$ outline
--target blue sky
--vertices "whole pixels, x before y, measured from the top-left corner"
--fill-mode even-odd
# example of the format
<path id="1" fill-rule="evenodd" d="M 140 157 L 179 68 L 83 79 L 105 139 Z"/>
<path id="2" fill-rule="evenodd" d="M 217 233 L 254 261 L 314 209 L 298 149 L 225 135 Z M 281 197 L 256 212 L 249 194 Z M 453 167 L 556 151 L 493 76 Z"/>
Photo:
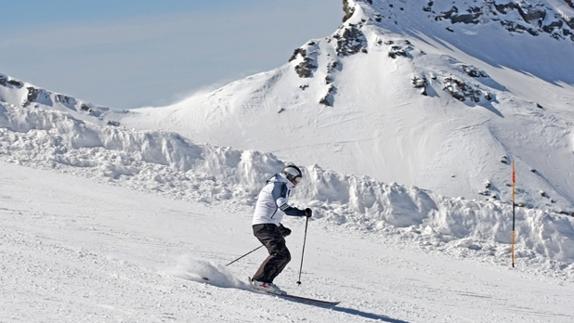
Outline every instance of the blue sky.
<path id="1" fill-rule="evenodd" d="M 52 90 L 65 93 L 100 104 L 118 108 L 130 108 L 148 105 L 163 105 L 182 99 L 198 89 L 224 83 L 250 74 L 275 68 L 285 63 L 293 50 L 311 38 L 318 38 L 332 33 L 338 25 L 341 17 L 341 0 L 155 0 L 98 0 L 28 0 L 10 1 L 0 0 L 4 14 L 0 22 L 0 72 Z"/>

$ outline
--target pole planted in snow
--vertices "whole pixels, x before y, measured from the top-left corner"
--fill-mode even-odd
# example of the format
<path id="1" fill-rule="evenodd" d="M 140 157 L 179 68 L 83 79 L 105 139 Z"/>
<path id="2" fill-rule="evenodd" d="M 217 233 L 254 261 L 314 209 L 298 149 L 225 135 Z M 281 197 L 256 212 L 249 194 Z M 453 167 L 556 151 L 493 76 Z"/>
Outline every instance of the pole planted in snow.
<path id="1" fill-rule="evenodd" d="M 515 213 L 516 205 L 515 201 L 516 181 L 516 175 L 515 162 L 513 159 L 512 164 L 512 240 L 512 266 L 514 269 L 515 265 L 515 243 L 516 239 L 515 222 L 515 217 L 516 211 Z"/>

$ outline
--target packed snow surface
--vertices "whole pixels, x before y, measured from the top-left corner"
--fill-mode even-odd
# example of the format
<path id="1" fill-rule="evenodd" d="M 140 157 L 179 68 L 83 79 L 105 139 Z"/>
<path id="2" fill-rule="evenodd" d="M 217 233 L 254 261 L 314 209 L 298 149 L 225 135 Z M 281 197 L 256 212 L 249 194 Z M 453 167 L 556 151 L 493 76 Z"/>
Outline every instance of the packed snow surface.
<path id="1" fill-rule="evenodd" d="M 153 193 L 146 193 L 48 170 L 39 170 L 0 162 L 0 304 L 0 322 L 263 322 L 370 322 L 573 322 L 574 312 L 571 301 L 574 296 L 574 282 L 521 271 L 529 265 L 520 258 L 517 270 L 473 259 L 454 258 L 439 252 L 422 250 L 392 236 L 349 231 L 322 220 L 310 221 L 301 286 L 296 286 L 304 225 L 300 219 L 290 219 L 284 224 L 294 230 L 286 242 L 295 258 L 276 282 L 290 293 L 306 296 L 341 301 L 340 305 L 331 310 L 287 301 L 247 291 L 241 287 L 266 255 L 263 249 L 224 269 L 223 265 L 258 245 L 250 230 L 251 208 L 179 201 Z M 198 275 L 214 279 L 214 286 L 197 280 Z"/>

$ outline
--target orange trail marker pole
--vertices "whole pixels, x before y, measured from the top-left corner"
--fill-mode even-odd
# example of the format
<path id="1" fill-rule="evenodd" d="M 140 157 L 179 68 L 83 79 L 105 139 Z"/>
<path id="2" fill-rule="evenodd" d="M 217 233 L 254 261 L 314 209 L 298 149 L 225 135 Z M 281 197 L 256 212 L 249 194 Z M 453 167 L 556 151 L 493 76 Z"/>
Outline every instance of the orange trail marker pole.
<path id="1" fill-rule="evenodd" d="M 515 163 L 513 159 L 512 166 L 512 240 L 512 266 L 514 269 L 515 265 L 515 243 L 516 239 L 515 222 L 515 211 L 516 205 L 515 201 L 516 181 L 516 174 Z"/>

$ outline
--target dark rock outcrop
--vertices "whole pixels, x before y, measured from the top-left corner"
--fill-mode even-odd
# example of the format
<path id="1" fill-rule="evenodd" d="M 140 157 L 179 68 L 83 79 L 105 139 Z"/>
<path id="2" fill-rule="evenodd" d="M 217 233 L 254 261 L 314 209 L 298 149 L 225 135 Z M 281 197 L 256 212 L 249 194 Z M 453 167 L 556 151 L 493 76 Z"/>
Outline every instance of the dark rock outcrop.
<path id="1" fill-rule="evenodd" d="M 337 88 L 333 85 L 331 85 L 328 90 L 327 94 L 319 101 L 319 103 L 329 107 L 333 107 L 334 105 L 335 100 L 335 96 L 337 92 Z"/>
<path id="2" fill-rule="evenodd" d="M 316 48 L 317 44 L 314 42 L 312 42 L 307 45 L 307 48 L 297 48 L 289 60 L 291 62 L 301 59 L 301 60 L 294 68 L 299 77 L 304 78 L 309 78 L 313 77 L 314 73 L 318 67 L 316 55 Z"/>
<path id="3" fill-rule="evenodd" d="M 471 101 L 469 102 L 479 103 L 483 97 L 487 101 L 492 101 L 494 97 L 492 94 L 481 89 L 476 85 L 468 83 L 460 79 L 453 76 L 449 76 L 442 79 L 443 86 L 443 90 L 450 94 L 454 98 L 462 102 Z"/>
<path id="4" fill-rule="evenodd" d="M 461 67 L 462 71 L 468 75 L 475 78 L 488 77 L 489 77 L 487 73 L 479 69 L 474 66 L 470 65 L 466 65 L 462 64 Z"/>
<path id="5" fill-rule="evenodd" d="M 390 41 L 385 42 L 385 44 L 391 44 L 391 46 L 388 55 L 391 58 L 395 59 L 398 57 L 412 58 L 411 52 L 414 51 L 414 46 L 407 40 L 396 42 Z"/>
<path id="6" fill-rule="evenodd" d="M 435 17 L 435 20 L 450 20 L 454 24 L 458 23 L 473 24 L 478 24 L 480 18 L 482 14 L 480 8 L 474 7 L 469 8 L 465 13 L 459 13 L 459 9 L 454 5 L 450 10 L 443 12 Z"/>
<path id="7" fill-rule="evenodd" d="M 528 33 L 535 36 L 545 33 L 556 39 L 569 39 L 574 41 L 574 17 L 568 17 L 547 7 L 541 3 L 512 0 L 489 0 L 462 8 L 454 5 L 439 10 L 435 7 L 441 5 L 447 5 L 443 3 L 438 4 L 431 0 L 421 9 L 426 12 L 430 12 L 432 17 L 437 21 L 448 21 L 453 24 L 461 23 L 468 24 L 477 24 L 483 21 L 496 21 L 503 27 L 510 32 L 517 33 Z M 565 0 L 568 5 L 572 6 L 574 0 Z M 447 30 L 454 31 L 451 27 L 447 27 Z M 458 6 L 466 6 L 459 3 Z"/>
<path id="8" fill-rule="evenodd" d="M 75 98 L 60 94 L 56 94 L 58 95 L 55 95 L 55 99 L 56 103 L 59 103 L 70 109 L 75 110 L 75 108 L 78 103 L 78 102 Z"/>
<path id="9" fill-rule="evenodd" d="M 349 56 L 358 53 L 367 48 L 367 40 L 365 36 L 361 30 L 356 25 L 350 24 L 348 26 L 344 27 L 341 32 L 333 36 L 337 41 L 336 51 L 338 56 Z"/>
<path id="10" fill-rule="evenodd" d="M 5 87 L 21 89 L 24 85 L 24 83 L 20 81 L 11 79 L 8 76 L 0 74 L 0 86 L 4 86 Z"/>
<path id="11" fill-rule="evenodd" d="M 342 21 L 344 22 L 351 18 L 354 13 L 355 10 L 354 7 L 350 6 L 348 0 L 343 0 L 343 7 L 344 15 Z"/>
<path id="12" fill-rule="evenodd" d="M 47 91 L 43 89 L 39 89 L 34 87 L 28 87 L 27 89 L 28 91 L 26 101 L 23 106 L 27 106 L 33 103 L 37 103 L 49 106 L 52 106 L 53 104 L 52 100 L 50 96 L 50 92 Z"/>

